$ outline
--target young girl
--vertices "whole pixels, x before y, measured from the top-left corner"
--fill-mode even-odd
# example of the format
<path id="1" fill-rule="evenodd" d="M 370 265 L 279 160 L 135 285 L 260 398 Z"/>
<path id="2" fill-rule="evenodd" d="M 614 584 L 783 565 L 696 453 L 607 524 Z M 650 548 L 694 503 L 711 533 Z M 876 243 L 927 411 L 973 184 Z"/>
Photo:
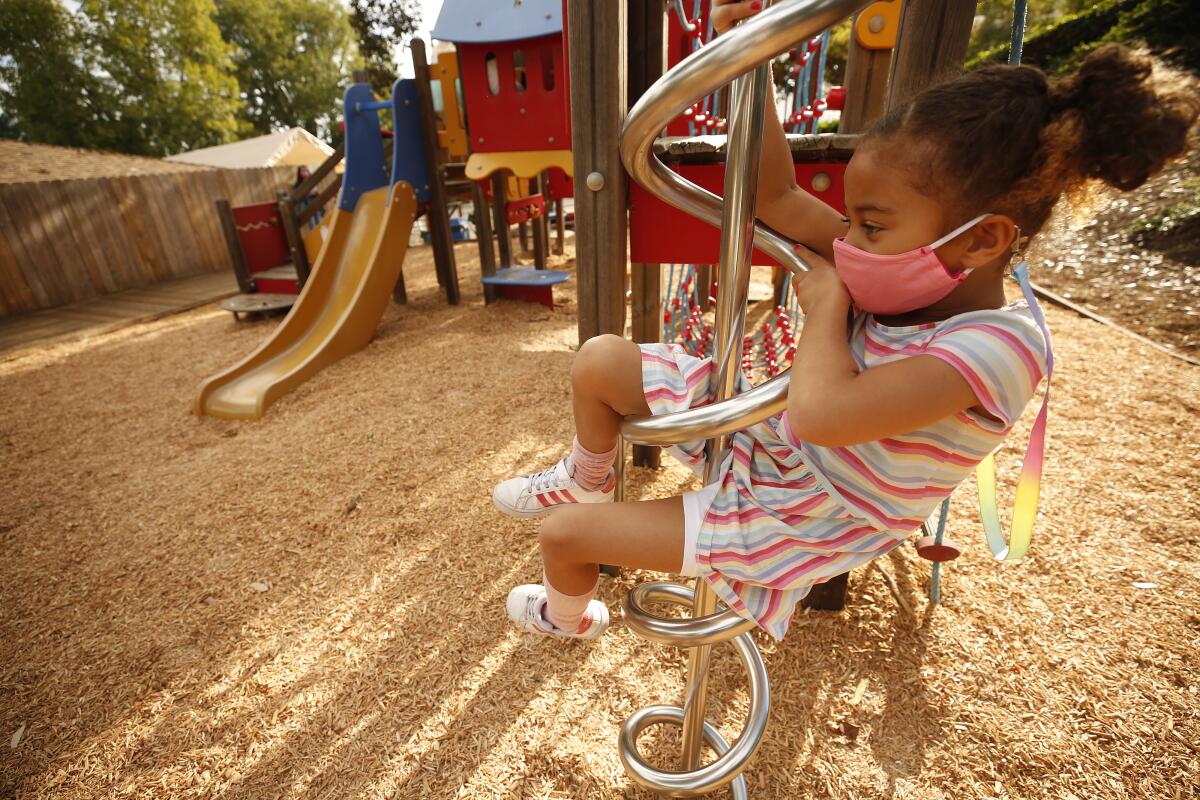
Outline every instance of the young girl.
<path id="1" fill-rule="evenodd" d="M 519 586 L 508 595 L 508 615 L 526 631 L 593 640 L 609 625 L 608 608 L 594 598 L 600 562 L 704 578 L 725 604 L 781 639 L 797 604 L 813 585 L 866 563 L 901 543 L 1008 433 L 1046 372 L 1050 345 L 1025 302 L 1006 303 L 1003 280 L 1013 258 L 1042 227 L 1060 195 L 1096 178 L 1123 190 L 1133 189 L 1183 150 L 1198 108 L 1189 94 L 1154 91 L 1148 63 L 1115 45 L 1094 52 L 1075 74 L 1051 83 L 1034 67 L 990 66 L 929 89 L 886 116 L 860 142 L 844 176 L 847 219 L 796 186 L 787 142 L 773 109 L 767 111 L 757 208 L 761 221 L 797 242 L 812 270 L 791 281 L 806 316 L 796 350 L 785 412 L 733 435 L 733 452 L 714 483 L 682 497 L 612 504 L 619 427 L 624 418 L 674 412 L 711 401 L 712 361 L 689 356 L 677 345 L 640 345 L 606 334 L 583 344 L 571 370 L 576 437 L 570 455 L 546 470 L 501 482 L 493 492 L 495 506 L 514 517 L 546 516 L 539 536 L 545 571 L 542 584 Z M 755 3 L 714 0 L 713 21 L 720 30 L 756 12 Z M 691 467 L 702 467 L 703 442 L 672 449 Z"/>

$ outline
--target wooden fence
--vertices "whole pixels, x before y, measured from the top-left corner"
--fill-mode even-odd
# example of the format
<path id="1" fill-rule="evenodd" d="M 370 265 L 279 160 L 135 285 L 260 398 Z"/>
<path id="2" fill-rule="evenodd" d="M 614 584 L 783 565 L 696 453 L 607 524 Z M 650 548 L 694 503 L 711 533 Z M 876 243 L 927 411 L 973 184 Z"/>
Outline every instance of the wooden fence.
<path id="1" fill-rule="evenodd" d="M 257 169 L 193 171 L 135 176 L 0 184 L 0 315 L 53 307 L 164 280 L 233 269 L 213 201 L 223 196 L 235 205 L 274 200 L 278 189 L 289 188 L 296 172 L 290 167 Z"/>

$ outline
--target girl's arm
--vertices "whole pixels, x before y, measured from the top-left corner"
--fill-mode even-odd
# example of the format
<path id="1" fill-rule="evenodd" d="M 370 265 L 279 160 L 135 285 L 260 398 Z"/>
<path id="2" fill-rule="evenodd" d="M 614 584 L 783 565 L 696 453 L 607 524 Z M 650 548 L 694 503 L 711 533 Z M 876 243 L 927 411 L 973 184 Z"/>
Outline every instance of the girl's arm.
<path id="1" fill-rule="evenodd" d="M 756 208 L 756 216 L 775 231 L 811 249 L 826 259 L 832 259 L 832 241 L 846 233 L 847 223 L 839 213 L 798 186 L 789 145 L 775 107 L 773 90 L 770 94 L 765 113 Z M 753 2 L 735 2 L 731 0 L 713 0 L 712 21 L 717 32 L 726 30 L 739 20 L 758 13 Z"/>
<path id="2" fill-rule="evenodd" d="M 834 269 L 813 253 L 803 253 L 814 269 L 792 279 L 806 316 L 794 358 L 787 402 L 787 421 L 793 438 L 826 447 L 839 447 L 872 441 L 917 430 L 956 413 L 978 405 L 980 401 L 965 379 L 952 366 L 933 356 L 913 356 L 861 372 L 851 354 L 846 330 L 850 298 Z"/>

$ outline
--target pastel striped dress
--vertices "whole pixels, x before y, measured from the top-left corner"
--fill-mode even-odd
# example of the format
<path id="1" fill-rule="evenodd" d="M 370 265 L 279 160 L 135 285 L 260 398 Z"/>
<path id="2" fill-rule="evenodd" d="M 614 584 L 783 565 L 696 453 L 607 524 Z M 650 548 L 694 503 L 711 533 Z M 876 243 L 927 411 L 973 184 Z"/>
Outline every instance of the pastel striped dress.
<path id="1" fill-rule="evenodd" d="M 881 326 L 870 313 L 857 315 L 849 325 L 850 349 L 859 366 L 867 369 L 909 356 L 929 355 L 949 363 L 968 381 L 985 409 L 1002 422 L 966 410 L 920 430 L 867 443 L 843 447 L 822 447 L 794 439 L 783 413 L 733 435 L 733 457 L 720 476 L 720 488 L 703 521 L 696 547 L 697 563 L 707 571 L 704 576 L 725 604 L 755 621 L 773 637 L 783 638 L 796 605 L 814 585 L 864 564 L 905 540 L 1004 438 L 1025 407 L 1045 373 L 1046 343 L 1024 300 L 999 309 L 970 312 L 936 323 L 899 327 Z M 644 394 L 653 414 L 660 415 L 712 402 L 712 360 L 692 357 L 678 344 L 641 344 Z M 690 442 L 668 451 L 702 475 L 703 442 Z"/>

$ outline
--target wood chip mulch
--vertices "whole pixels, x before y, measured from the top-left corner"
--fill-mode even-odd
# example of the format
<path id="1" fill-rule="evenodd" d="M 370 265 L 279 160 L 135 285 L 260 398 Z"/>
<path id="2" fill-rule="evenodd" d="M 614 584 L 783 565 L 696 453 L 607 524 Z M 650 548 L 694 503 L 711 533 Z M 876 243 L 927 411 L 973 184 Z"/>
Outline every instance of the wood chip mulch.
<path id="1" fill-rule="evenodd" d="M 585 798 L 650 797 L 624 776 L 615 747 L 619 724 L 637 707 L 679 700 L 686 655 L 641 641 L 619 622 L 597 643 L 548 641 L 521 633 L 506 620 L 502 603 L 510 586 L 540 577 L 534 527 L 494 511 L 488 495 L 495 481 L 559 458 L 571 435 L 568 374 L 576 332 L 573 280 L 559 287 L 559 310 L 512 302 L 483 306 L 471 244 L 459 248 L 464 302 L 447 307 L 436 287 L 428 247 L 411 253 L 406 264 L 411 305 L 389 308 L 372 345 L 327 369 L 271 407 L 263 421 L 241 424 L 191 415 L 196 384 L 255 347 L 277 322 L 239 323 L 213 306 L 39 351 L 0 365 L 0 798 Z M 854 576 L 845 612 L 799 615 L 782 645 L 761 639 L 772 683 L 771 723 L 747 781 L 755 797 L 1100 799 L 1195 797 L 1200 776 L 1200 424 L 1200 371 L 1076 315 L 1050 307 L 1058 363 L 1041 518 L 1031 556 L 1019 565 L 997 565 L 987 557 L 968 484 L 956 494 L 950 532 L 969 548 L 944 576 L 942 606 L 927 605 L 928 566 L 906 548 Z M 728 737 L 736 736 L 745 706 L 744 681 L 732 651 L 720 647 L 714 656 L 711 716 Z M 633 496 L 665 496 L 691 487 L 689 473 L 675 466 L 630 470 Z M 642 749 L 671 764 L 675 733 L 650 731 Z M 641 573 L 603 582 L 600 596 L 613 610 Z M 1007 498 L 1032 407 L 1005 452 Z"/>

